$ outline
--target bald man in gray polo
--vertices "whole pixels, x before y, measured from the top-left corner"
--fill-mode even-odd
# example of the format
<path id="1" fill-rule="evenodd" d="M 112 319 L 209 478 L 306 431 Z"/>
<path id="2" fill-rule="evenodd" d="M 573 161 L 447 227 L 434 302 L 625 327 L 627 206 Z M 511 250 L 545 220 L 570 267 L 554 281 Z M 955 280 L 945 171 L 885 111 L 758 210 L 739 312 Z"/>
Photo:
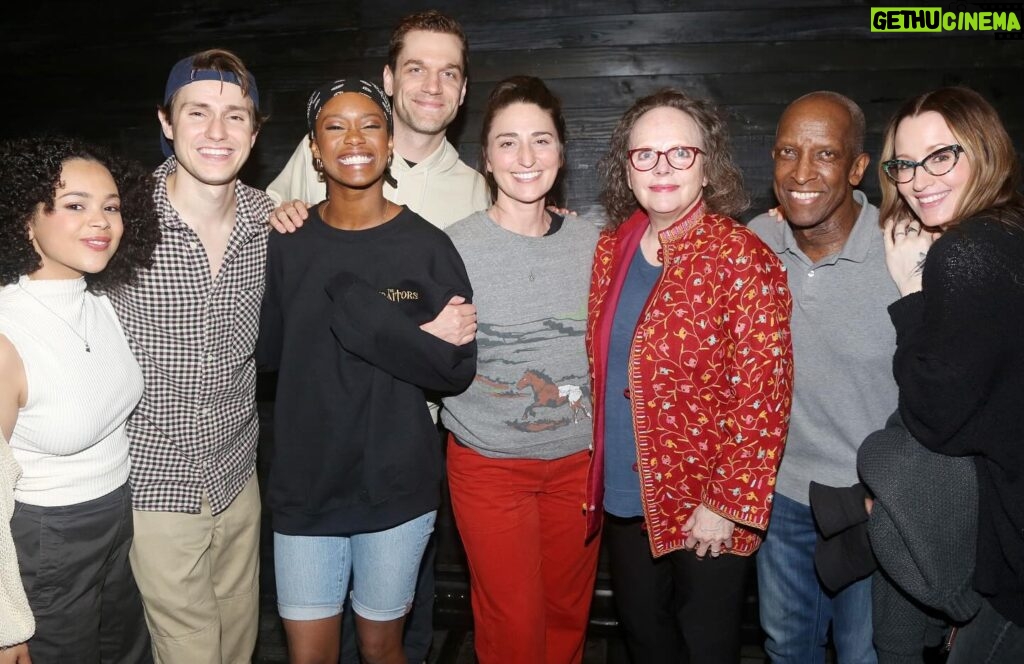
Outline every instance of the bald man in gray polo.
<path id="1" fill-rule="evenodd" d="M 809 481 L 843 487 L 857 482 L 856 453 L 865 436 L 883 425 L 898 403 L 891 366 L 896 340 L 886 307 L 900 296 L 887 271 L 877 209 L 856 188 L 870 161 L 863 149 L 864 114 L 854 102 L 833 92 L 817 92 L 797 99 L 782 113 L 773 149 L 774 189 L 782 216 L 761 215 L 749 225 L 785 263 L 793 304 L 791 323 L 795 374 L 792 415 L 786 447 L 779 470 L 771 520 L 757 559 L 761 624 L 767 635 L 765 649 L 773 663 L 811 664 L 824 662 L 830 622 L 839 663 L 846 664 L 875 664 L 878 660 L 872 644 L 870 577 L 832 594 L 821 586 L 814 569 L 815 530 L 808 499 Z"/>

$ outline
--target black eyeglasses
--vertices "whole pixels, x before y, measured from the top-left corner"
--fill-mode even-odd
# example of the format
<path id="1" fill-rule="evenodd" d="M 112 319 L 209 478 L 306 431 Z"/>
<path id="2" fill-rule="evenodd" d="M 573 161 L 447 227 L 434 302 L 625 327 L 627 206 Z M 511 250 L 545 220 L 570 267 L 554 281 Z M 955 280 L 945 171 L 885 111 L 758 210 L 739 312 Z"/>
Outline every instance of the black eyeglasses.
<path id="1" fill-rule="evenodd" d="M 698 154 L 707 154 L 699 148 L 688 146 L 675 146 L 663 151 L 640 147 L 628 151 L 629 160 L 634 169 L 643 172 L 652 170 L 656 166 L 662 155 L 664 155 L 669 165 L 676 170 L 686 170 L 692 167 Z"/>
<path id="2" fill-rule="evenodd" d="M 953 144 L 939 149 L 929 154 L 920 161 L 912 161 L 900 159 L 891 159 L 882 163 L 882 169 L 891 180 L 897 183 L 910 183 L 916 175 L 916 168 L 920 166 L 928 173 L 933 176 L 940 176 L 949 173 L 956 165 L 960 155 L 965 151 L 959 144 Z"/>

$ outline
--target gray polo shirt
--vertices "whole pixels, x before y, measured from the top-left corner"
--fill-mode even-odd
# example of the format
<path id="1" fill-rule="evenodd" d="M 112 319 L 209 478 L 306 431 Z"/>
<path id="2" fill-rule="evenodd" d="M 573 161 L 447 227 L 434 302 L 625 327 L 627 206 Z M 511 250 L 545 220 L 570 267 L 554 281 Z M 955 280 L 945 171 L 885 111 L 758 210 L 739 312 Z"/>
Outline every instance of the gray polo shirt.
<path id="1" fill-rule="evenodd" d="M 884 426 L 886 419 L 896 408 L 898 394 L 892 371 L 892 360 L 895 349 L 895 333 L 886 308 L 900 296 L 887 270 L 877 208 L 869 204 L 863 192 L 854 191 L 855 200 L 861 205 L 860 215 L 842 251 L 813 263 L 798 247 L 790 227 L 765 213 L 748 224 L 786 265 L 793 304 L 791 324 L 795 372 L 792 415 L 786 447 L 778 473 L 776 491 L 791 499 L 807 505 L 810 480 L 833 486 L 847 486 L 857 482 L 856 453 L 865 436 Z"/>

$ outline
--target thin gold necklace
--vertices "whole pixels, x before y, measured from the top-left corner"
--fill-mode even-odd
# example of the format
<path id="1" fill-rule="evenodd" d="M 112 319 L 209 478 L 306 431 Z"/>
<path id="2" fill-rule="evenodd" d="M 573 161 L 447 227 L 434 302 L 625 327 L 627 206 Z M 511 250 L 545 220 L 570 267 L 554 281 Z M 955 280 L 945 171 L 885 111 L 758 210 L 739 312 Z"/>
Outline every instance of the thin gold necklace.
<path id="1" fill-rule="evenodd" d="M 86 352 L 91 352 L 91 347 L 87 337 L 88 331 L 88 311 L 84 296 L 82 302 L 82 317 L 85 323 L 85 336 L 79 333 L 72 324 L 65 319 L 29 291 L 19 282 L 18 287 L 27 295 L 47 311 L 67 326 L 83 343 Z"/>

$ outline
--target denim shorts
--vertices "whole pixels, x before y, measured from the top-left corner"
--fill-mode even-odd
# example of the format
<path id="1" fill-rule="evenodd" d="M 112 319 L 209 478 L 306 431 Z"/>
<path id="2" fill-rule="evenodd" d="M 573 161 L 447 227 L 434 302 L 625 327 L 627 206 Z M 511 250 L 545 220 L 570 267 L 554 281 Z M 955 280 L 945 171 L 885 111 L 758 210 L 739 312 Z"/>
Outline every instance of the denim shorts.
<path id="1" fill-rule="evenodd" d="M 316 620 L 340 615 L 351 575 L 352 585 L 352 607 L 359 616 L 373 621 L 390 621 L 404 616 L 410 608 L 415 594 L 416 581 L 423 552 L 434 527 L 436 511 L 432 511 L 390 529 L 345 537 L 325 536 L 290 536 L 274 532 L 274 560 L 279 614 L 284 619 L 300 621 Z"/>

